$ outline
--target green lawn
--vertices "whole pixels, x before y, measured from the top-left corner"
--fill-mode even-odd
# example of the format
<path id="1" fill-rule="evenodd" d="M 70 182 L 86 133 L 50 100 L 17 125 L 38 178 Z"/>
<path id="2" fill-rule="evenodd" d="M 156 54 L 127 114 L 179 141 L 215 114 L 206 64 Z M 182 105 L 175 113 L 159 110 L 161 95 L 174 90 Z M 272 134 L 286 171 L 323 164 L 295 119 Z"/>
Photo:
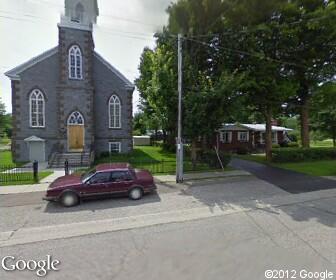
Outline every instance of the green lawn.
<path id="1" fill-rule="evenodd" d="M 318 176 L 336 176 L 336 160 L 323 160 L 319 161 L 302 162 L 296 163 L 291 163 L 271 164 L 278 167 L 295 171 L 304 173 L 309 175 Z"/>
<path id="2" fill-rule="evenodd" d="M 136 146 L 131 154 L 127 155 L 121 154 L 115 154 L 110 157 L 99 158 L 95 162 L 95 164 L 114 162 L 130 162 L 134 167 L 147 169 L 156 174 L 160 173 L 165 174 L 175 173 L 176 169 L 176 157 L 175 153 L 163 151 L 161 147 L 147 146 Z M 184 163 L 184 170 L 188 172 L 192 171 L 192 166 L 191 162 L 189 158 L 185 158 Z M 211 169 L 207 164 L 198 164 L 195 171 L 210 171 Z M 228 167 L 224 170 L 231 170 L 233 169 Z"/>
<path id="3" fill-rule="evenodd" d="M 10 139 L 6 137 L 4 138 L 0 138 L 0 145 L 6 145 L 10 144 Z"/>
<path id="4" fill-rule="evenodd" d="M 33 178 L 33 173 L 31 172 L 24 172 L 22 173 L 14 174 L 10 174 L 0 173 L 0 188 L 1 186 L 20 185 L 31 185 L 36 184 L 36 183 Z M 49 176 L 54 173 L 51 171 L 42 171 L 44 172 L 39 172 L 39 180 L 41 180 Z"/>
<path id="5" fill-rule="evenodd" d="M 333 147 L 333 143 L 332 139 L 326 139 L 328 140 L 318 141 L 311 141 L 310 143 L 312 148 L 313 147 Z"/>
<path id="6" fill-rule="evenodd" d="M 336 176 L 336 160 L 328 160 L 310 161 L 306 162 L 284 163 L 268 163 L 265 158 L 264 153 L 259 155 L 241 155 L 236 157 L 243 159 L 249 160 L 281 168 L 288 169 L 294 171 L 303 173 L 314 176 Z"/>
<path id="7" fill-rule="evenodd" d="M 12 160 L 12 156 L 11 151 L 2 151 L 4 152 L 0 152 L 0 165 L 14 165 L 13 161 Z"/>

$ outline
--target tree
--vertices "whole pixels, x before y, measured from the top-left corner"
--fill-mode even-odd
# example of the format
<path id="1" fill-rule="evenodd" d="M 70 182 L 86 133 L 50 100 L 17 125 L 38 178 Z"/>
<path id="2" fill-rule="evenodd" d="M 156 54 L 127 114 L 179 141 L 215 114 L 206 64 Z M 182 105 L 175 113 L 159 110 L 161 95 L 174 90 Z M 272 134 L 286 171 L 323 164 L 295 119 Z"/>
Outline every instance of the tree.
<path id="1" fill-rule="evenodd" d="M 286 70 L 287 63 L 282 59 L 282 52 L 286 47 L 286 41 L 280 21 L 281 16 L 287 4 L 283 1 L 279 0 L 250 0 L 237 2 L 235 1 L 226 1 L 226 18 L 225 29 L 229 31 L 216 39 L 215 43 L 222 54 L 220 56 L 226 63 L 225 67 L 234 73 L 240 74 L 243 78 L 239 88 L 242 98 L 244 104 L 257 113 L 262 115 L 266 126 L 265 140 L 266 144 L 266 158 L 270 161 L 272 157 L 272 119 L 278 117 L 282 112 L 282 104 L 296 92 L 296 83 L 292 76 Z"/>
<path id="2" fill-rule="evenodd" d="M 312 126 L 313 130 L 319 132 L 323 135 L 332 139 L 333 141 L 333 146 L 336 147 L 336 98 L 335 100 L 336 92 L 336 84 L 333 82 L 329 82 L 320 87 L 315 94 L 312 99 Z"/>
<path id="3" fill-rule="evenodd" d="M 294 74 L 299 86 L 296 95 L 289 101 L 294 104 L 296 111 L 300 115 L 301 131 L 301 139 L 303 147 L 309 147 L 309 118 L 310 102 L 317 86 L 329 80 L 335 75 L 336 69 L 336 58 L 335 54 L 336 50 L 336 34 L 335 30 L 336 20 L 336 8 L 335 1 L 309 0 L 292 0 L 284 12 L 283 19 L 283 29 L 287 35 L 287 47 L 283 54 L 283 59 L 293 62 L 292 66 L 287 68 L 288 71 Z"/>
<path id="4" fill-rule="evenodd" d="M 0 97 L 0 137 L 1 139 L 4 135 L 5 128 L 6 124 L 6 110 L 5 105 L 2 101 Z"/>

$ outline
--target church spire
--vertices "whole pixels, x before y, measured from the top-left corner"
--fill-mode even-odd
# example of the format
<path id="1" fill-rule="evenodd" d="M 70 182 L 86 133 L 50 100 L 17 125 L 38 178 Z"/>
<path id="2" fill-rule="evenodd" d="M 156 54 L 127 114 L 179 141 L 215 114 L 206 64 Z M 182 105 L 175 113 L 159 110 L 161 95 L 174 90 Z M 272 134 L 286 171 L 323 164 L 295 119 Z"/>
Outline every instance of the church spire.
<path id="1" fill-rule="evenodd" d="M 92 30 L 92 25 L 96 23 L 99 12 L 98 7 L 97 0 L 65 0 L 65 13 L 61 17 L 61 21 L 59 26 L 73 28 L 77 29 Z"/>

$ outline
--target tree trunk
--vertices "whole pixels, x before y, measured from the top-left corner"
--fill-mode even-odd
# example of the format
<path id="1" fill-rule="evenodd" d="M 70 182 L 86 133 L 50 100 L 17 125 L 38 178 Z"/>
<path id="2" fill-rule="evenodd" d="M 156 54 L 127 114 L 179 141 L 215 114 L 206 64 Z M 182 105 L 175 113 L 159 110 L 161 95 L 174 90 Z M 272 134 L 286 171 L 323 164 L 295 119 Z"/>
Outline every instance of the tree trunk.
<path id="1" fill-rule="evenodd" d="M 309 124 L 309 102 L 308 100 L 304 100 L 301 109 L 301 114 L 300 118 L 301 124 L 301 137 L 302 147 L 307 148 L 311 147 L 310 146 Z"/>
<path id="2" fill-rule="evenodd" d="M 196 169 L 197 153 L 197 140 L 195 139 L 193 139 L 191 145 L 191 153 L 192 169 L 194 170 Z"/>
<path id="3" fill-rule="evenodd" d="M 336 146 L 336 130 L 334 127 L 332 130 L 333 147 L 335 148 Z"/>
<path id="4" fill-rule="evenodd" d="M 205 134 L 202 138 L 202 150 L 205 151 L 208 149 L 208 142 L 207 137 Z"/>
<path id="5" fill-rule="evenodd" d="M 272 160 L 272 113 L 270 109 L 268 109 L 265 114 L 266 119 L 266 123 L 265 140 L 265 144 L 266 160 L 269 162 L 273 161 Z"/>

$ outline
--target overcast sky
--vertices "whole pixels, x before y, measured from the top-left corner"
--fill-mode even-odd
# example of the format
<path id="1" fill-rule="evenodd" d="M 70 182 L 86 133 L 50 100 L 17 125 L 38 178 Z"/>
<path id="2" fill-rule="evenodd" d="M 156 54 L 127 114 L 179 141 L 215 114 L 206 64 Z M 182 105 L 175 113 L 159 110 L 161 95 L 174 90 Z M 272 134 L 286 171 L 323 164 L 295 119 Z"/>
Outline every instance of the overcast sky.
<path id="1" fill-rule="evenodd" d="M 152 37 L 154 33 L 162 28 L 167 23 L 167 16 L 165 11 L 171 0 L 98 0 L 100 13 L 97 24 L 94 29 L 94 36 L 96 51 L 100 54 L 128 78 L 132 83 L 138 75 L 138 67 L 142 51 L 145 46 L 153 47 L 154 41 Z M 0 0 L 0 35 L 2 39 L 0 46 L 0 96 L 5 103 L 7 111 L 11 113 L 11 90 L 10 81 L 3 73 L 7 71 L 58 44 L 58 33 L 57 24 L 60 20 L 60 15 L 64 10 L 64 0 Z M 138 93 L 135 92 L 133 102 L 135 111 L 138 100 Z"/>

